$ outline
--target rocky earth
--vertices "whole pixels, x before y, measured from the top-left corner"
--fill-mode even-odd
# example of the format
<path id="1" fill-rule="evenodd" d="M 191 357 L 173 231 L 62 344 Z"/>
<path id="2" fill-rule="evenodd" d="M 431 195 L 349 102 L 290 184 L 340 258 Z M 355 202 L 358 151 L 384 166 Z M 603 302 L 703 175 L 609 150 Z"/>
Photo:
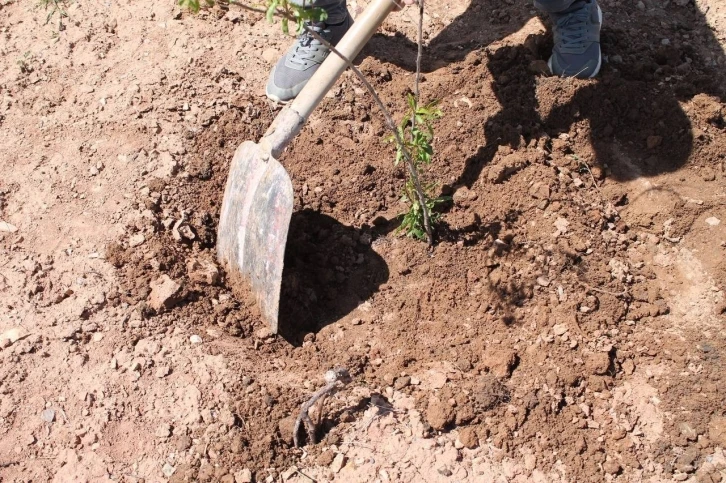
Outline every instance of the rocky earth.
<path id="1" fill-rule="evenodd" d="M 547 77 L 545 65 L 552 35 L 529 1 L 426 2 L 422 98 L 439 100 L 444 117 L 435 124 L 435 159 L 423 175 L 447 196 L 434 248 L 397 234 L 404 172 L 395 166 L 381 115 L 357 78 L 346 73 L 281 159 L 292 176 L 296 199 L 285 263 L 279 335 L 263 326 L 253 299 L 215 260 L 216 228 L 228 166 L 239 143 L 258 139 L 280 109 L 263 96 L 268 70 L 291 41 L 257 14 L 224 4 L 193 15 L 170 2 L 70 2 L 63 18 L 30 2 L 0 0 L 0 159 L 0 482 L 206 481 L 235 482 L 479 482 L 722 481 L 726 472 L 725 344 L 726 224 L 726 4 L 718 0 L 602 0 L 604 68 L 599 79 L 584 81 Z M 391 17 L 356 61 L 398 118 L 403 115 L 415 68 L 417 12 L 411 8 Z M 301 404 L 326 383 L 322 375 L 334 366 L 348 369 L 352 380 L 310 413 L 319 423 L 316 443 L 294 448 L 292 432 Z M 349 4 L 356 16 L 367 3 L 358 0 Z"/>

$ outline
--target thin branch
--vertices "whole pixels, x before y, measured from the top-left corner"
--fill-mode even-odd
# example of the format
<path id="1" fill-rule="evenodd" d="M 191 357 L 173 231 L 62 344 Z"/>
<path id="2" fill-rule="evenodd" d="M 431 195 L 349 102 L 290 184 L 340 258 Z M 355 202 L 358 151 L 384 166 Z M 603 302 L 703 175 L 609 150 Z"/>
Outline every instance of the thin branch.
<path id="1" fill-rule="evenodd" d="M 417 40 L 418 48 L 416 62 L 415 92 L 415 97 L 418 104 L 420 96 L 420 89 L 421 64 L 423 49 L 423 28 L 424 6 L 425 0 L 418 0 L 419 10 L 418 33 Z"/>
<path id="2" fill-rule="evenodd" d="M 313 394 L 308 401 L 302 404 L 301 411 L 296 420 L 293 429 L 293 441 L 295 447 L 300 447 L 300 443 L 298 436 L 301 424 L 305 425 L 309 444 L 315 444 L 316 440 L 317 424 L 313 423 L 309 415 L 309 410 L 318 400 L 327 398 L 331 394 L 340 386 L 339 383 L 343 385 L 347 384 L 351 379 L 347 370 L 343 368 L 335 368 L 337 369 L 326 371 L 325 378 L 327 384 Z M 321 418 L 323 408 L 321 403 L 319 418 Z"/>

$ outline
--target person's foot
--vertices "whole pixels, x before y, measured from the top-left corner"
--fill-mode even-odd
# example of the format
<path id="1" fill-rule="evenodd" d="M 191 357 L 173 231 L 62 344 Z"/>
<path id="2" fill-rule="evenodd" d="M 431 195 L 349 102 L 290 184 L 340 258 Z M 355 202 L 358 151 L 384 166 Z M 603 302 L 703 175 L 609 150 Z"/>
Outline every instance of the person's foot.
<path id="1" fill-rule="evenodd" d="M 314 74 L 330 52 L 322 43 L 307 32 L 303 32 L 298 38 L 295 43 L 277 63 L 271 72 L 266 88 L 267 97 L 277 102 L 287 102 L 295 98 Z M 329 25 L 322 22 L 318 22 L 307 25 L 315 32 L 334 46 L 338 43 L 353 23 L 349 13 L 343 22 L 333 25 Z"/>
<path id="2" fill-rule="evenodd" d="M 548 62 L 549 67 L 552 74 L 563 77 L 591 78 L 597 75 L 601 68 L 602 60 L 600 45 L 600 31 L 602 23 L 602 11 L 595 0 L 576 0 L 567 10 L 552 14 L 554 39 L 555 44 L 552 55 Z"/>

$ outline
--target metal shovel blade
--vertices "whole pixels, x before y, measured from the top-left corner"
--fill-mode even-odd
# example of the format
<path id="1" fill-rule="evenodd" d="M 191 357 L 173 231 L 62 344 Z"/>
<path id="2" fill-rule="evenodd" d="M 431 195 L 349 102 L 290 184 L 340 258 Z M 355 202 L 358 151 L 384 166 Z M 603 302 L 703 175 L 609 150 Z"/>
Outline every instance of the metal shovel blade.
<path id="1" fill-rule="evenodd" d="M 240 145 L 235 153 L 226 186 L 219 223 L 217 250 L 220 261 L 227 265 L 227 272 L 233 276 L 238 274 L 249 283 L 260 307 L 262 317 L 273 333 L 277 333 L 279 302 L 286 241 L 293 209 L 293 188 L 289 176 L 283 167 L 270 153 L 269 149 L 248 140 Z"/>

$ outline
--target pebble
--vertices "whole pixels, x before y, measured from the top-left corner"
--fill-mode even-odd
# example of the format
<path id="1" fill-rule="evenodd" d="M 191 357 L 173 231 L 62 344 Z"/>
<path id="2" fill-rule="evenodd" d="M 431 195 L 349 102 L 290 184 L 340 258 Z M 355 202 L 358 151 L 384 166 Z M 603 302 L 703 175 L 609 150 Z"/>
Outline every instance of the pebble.
<path id="1" fill-rule="evenodd" d="M 260 329 L 255 332 L 255 335 L 258 339 L 263 340 L 269 339 L 273 337 L 274 335 L 270 329 L 266 327 Z"/>
<path id="2" fill-rule="evenodd" d="M 636 5 L 637 9 L 641 11 L 644 11 L 646 7 L 643 1 L 639 1 Z"/>
<path id="3" fill-rule="evenodd" d="M 155 374 L 157 378 L 162 378 L 167 376 L 170 372 L 170 368 L 167 366 L 161 366 L 157 369 Z"/>
<path id="4" fill-rule="evenodd" d="M 443 466 L 439 468 L 438 467 L 437 471 L 439 474 L 445 477 L 449 477 L 453 474 L 451 470 L 446 466 Z"/>
<path id="5" fill-rule="evenodd" d="M 553 331 L 555 335 L 560 336 L 566 333 L 567 331 L 567 326 L 564 324 L 555 324 L 557 325 L 553 326 Z"/>
<path id="6" fill-rule="evenodd" d="M 436 371 L 430 371 L 429 383 L 432 389 L 441 389 L 445 385 L 447 381 L 447 377 L 444 373 Z"/>
<path id="7" fill-rule="evenodd" d="M 346 456 L 341 453 L 338 453 L 333 460 L 332 465 L 331 463 L 330 468 L 334 473 L 338 473 L 342 468 L 345 464 L 346 460 Z"/>
<path id="8" fill-rule="evenodd" d="M 298 468 L 295 466 L 293 466 L 281 474 L 282 481 L 286 481 L 290 479 L 298 473 Z"/>
<path id="9" fill-rule="evenodd" d="M 168 478 L 170 478 L 174 473 L 176 469 L 176 468 L 168 463 L 165 463 L 162 469 L 163 474 Z"/>
<path id="10" fill-rule="evenodd" d="M 460 431 L 458 437 L 458 441 L 465 447 L 469 449 L 473 449 L 477 447 L 479 443 L 475 428 L 471 427 L 467 427 Z"/>
<path id="11" fill-rule="evenodd" d="M 252 475 L 251 470 L 250 470 L 246 468 L 239 471 L 234 474 L 235 482 L 236 483 L 252 483 Z"/>
<path id="12" fill-rule="evenodd" d="M 411 377 L 407 376 L 404 376 L 396 378 L 394 385 L 394 389 L 396 390 L 400 390 L 408 386 L 411 382 Z"/>
<path id="13" fill-rule="evenodd" d="M 155 433 L 156 436 L 160 438 L 167 438 L 172 435 L 171 434 L 171 428 L 170 424 L 162 423 L 158 428 Z"/>
<path id="14" fill-rule="evenodd" d="M 620 472 L 621 468 L 620 464 L 612 460 L 608 460 L 610 461 L 606 461 L 603 465 L 603 470 L 604 468 L 605 472 L 609 474 L 614 475 Z"/>
<path id="15" fill-rule="evenodd" d="M 543 286 L 541 287 L 546 287 L 550 285 L 550 283 L 549 279 L 543 276 L 541 276 L 536 279 L 538 285 Z"/>
<path id="16" fill-rule="evenodd" d="M 149 306 L 157 312 L 165 308 L 170 308 L 174 300 L 175 295 L 180 291 L 181 285 L 171 279 L 168 275 L 164 274 L 156 280 L 150 283 L 151 292 L 148 300 Z"/>
<path id="17" fill-rule="evenodd" d="M 41 417 L 44 421 L 48 423 L 52 423 L 55 419 L 55 410 L 51 409 L 46 409 L 41 413 Z"/>
<path id="18" fill-rule="evenodd" d="M 357 326 L 355 325 L 360 325 L 362 324 L 362 320 L 359 318 L 355 318 L 351 320 L 351 325 Z"/>
<path id="19" fill-rule="evenodd" d="M 137 247 L 141 245 L 145 242 L 145 238 L 143 234 L 139 233 L 139 234 L 134 235 L 129 238 L 129 246 L 132 248 Z"/>
<path id="20" fill-rule="evenodd" d="M 190 342 L 193 344 L 198 344 L 202 343 L 202 339 L 199 335 L 193 334 L 195 335 L 190 336 Z"/>
<path id="21" fill-rule="evenodd" d="M 0 232 L 5 232 L 14 233 L 18 231 L 17 227 L 7 222 L 0 220 Z"/>
<path id="22" fill-rule="evenodd" d="M 564 218 L 560 217 L 556 219 L 557 220 L 553 223 L 557 231 L 554 236 L 562 235 L 566 233 L 567 233 L 568 228 L 569 226 L 569 222 Z"/>
<path id="23" fill-rule="evenodd" d="M 710 217 L 705 220 L 705 222 L 710 226 L 718 226 L 720 223 L 720 219 L 719 219 L 715 217 Z"/>

